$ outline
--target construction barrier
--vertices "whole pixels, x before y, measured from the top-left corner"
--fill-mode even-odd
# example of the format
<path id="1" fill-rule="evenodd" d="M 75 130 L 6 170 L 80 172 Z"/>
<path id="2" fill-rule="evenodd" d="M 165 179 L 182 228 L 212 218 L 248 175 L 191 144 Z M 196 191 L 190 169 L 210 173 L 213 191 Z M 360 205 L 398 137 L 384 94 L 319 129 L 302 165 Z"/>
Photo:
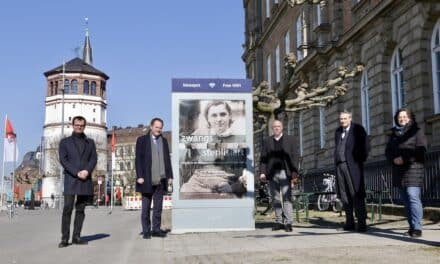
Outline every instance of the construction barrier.
<path id="1" fill-rule="evenodd" d="M 142 197 L 140 196 L 125 196 L 123 200 L 123 208 L 126 210 L 140 210 L 142 207 Z"/>
<path id="2" fill-rule="evenodd" d="M 142 197 L 140 196 L 125 196 L 123 200 L 123 208 L 126 210 L 140 210 L 142 207 Z M 164 195 L 163 200 L 162 208 L 165 209 L 172 209 L 172 196 L 170 195 Z M 151 207 L 153 207 L 153 203 L 152 202 Z"/>

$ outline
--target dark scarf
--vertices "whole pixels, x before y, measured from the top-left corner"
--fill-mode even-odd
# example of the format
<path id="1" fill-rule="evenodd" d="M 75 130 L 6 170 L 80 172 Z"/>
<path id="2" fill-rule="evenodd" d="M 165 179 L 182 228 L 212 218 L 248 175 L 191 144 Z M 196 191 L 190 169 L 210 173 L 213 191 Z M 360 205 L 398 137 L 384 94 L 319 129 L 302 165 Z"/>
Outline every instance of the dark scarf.
<path id="1" fill-rule="evenodd" d="M 392 128 L 391 130 L 392 134 L 391 133 L 390 139 L 388 143 L 387 148 L 392 156 L 388 158 L 394 158 L 400 156 L 399 149 L 399 145 L 403 143 L 415 135 L 419 129 L 416 122 L 414 121 L 410 121 L 407 125 L 403 126 L 397 126 Z"/>
<path id="2" fill-rule="evenodd" d="M 72 136 L 74 140 L 75 145 L 81 155 L 84 152 L 86 144 L 86 135 L 83 133 L 78 133 L 72 132 Z"/>

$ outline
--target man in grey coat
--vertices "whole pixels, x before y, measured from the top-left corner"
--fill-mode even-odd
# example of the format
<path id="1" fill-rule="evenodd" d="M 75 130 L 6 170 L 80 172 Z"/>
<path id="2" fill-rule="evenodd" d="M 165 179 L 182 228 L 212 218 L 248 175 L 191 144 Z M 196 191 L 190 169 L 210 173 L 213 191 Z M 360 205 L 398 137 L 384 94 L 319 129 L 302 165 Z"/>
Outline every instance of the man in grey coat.
<path id="1" fill-rule="evenodd" d="M 60 141 L 59 150 L 59 160 L 64 169 L 64 205 L 62 217 L 62 224 L 61 228 L 62 236 L 61 241 L 58 246 L 61 248 L 68 246 L 70 231 L 70 223 L 74 204 L 76 209 L 74 222 L 74 226 L 72 240 L 72 244 L 84 245 L 88 242 L 81 239 L 80 235 L 85 215 L 85 207 L 89 197 L 93 195 L 92 173 L 97 163 L 97 156 L 95 142 L 84 134 L 86 124 L 86 119 L 81 116 L 75 116 L 72 121 L 73 130 L 72 135 Z"/>

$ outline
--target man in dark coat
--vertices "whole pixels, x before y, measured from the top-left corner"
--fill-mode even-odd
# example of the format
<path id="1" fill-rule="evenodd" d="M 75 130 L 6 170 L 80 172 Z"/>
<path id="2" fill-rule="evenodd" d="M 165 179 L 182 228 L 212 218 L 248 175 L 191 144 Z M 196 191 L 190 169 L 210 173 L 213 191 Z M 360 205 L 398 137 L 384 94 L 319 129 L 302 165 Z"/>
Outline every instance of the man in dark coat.
<path id="1" fill-rule="evenodd" d="M 347 111 L 342 111 L 339 117 L 340 126 L 335 132 L 335 146 L 334 159 L 336 167 L 336 185 L 337 193 L 343 203 L 346 217 L 346 221 L 343 230 L 351 231 L 355 229 L 355 223 L 353 215 L 353 208 L 357 217 L 358 225 L 357 230 L 360 232 L 366 232 L 367 228 L 366 223 L 366 216 L 365 193 L 363 165 L 368 156 L 369 146 L 365 129 L 360 125 L 352 122 L 352 114 Z"/>
<path id="2" fill-rule="evenodd" d="M 72 241 L 73 244 L 85 245 L 88 242 L 81 239 L 80 235 L 85 215 L 85 207 L 89 197 L 93 195 L 92 174 L 97 162 L 97 156 L 95 144 L 93 140 L 87 137 L 84 133 L 86 122 L 85 118 L 81 116 L 75 116 L 72 121 L 73 131 L 72 135 L 60 141 L 59 150 L 59 156 L 60 162 L 64 169 L 64 205 L 62 217 L 62 224 L 61 228 L 62 234 L 61 242 L 59 244 L 60 248 L 68 246 L 68 242 L 70 234 L 70 224 L 74 203 L 76 208 Z"/>
<path id="3" fill-rule="evenodd" d="M 297 179 L 298 175 L 298 171 L 294 165 L 295 163 L 294 155 L 295 151 L 294 137 L 283 134 L 283 126 L 281 121 L 275 120 L 272 124 L 272 129 L 273 135 L 269 137 L 263 142 L 263 146 L 261 154 L 260 167 L 260 180 L 263 182 L 269 181 L 269 186 L 272 199 L 272 206 L 275 210 L 276 222 L 272 229 L 274 231 L 282 229 L 284 224 L 285 232 L 292 232 L 292 220 L 291 185 L 291 181 Z"/>
<path id="4" fill-rule="evenodd" d="M 136 191 L 142 194 L 142 205 L 141 220 L 143 236 L 144 239 L 149 239 L 153 236 L 160 237 L 165 237 L 166 233 L 160 229 L 161 225 L 161 219 L 163 196 L 167 189 L 167 185 L 171 185 L 173 177 L 171 163 L 168 141 L 162 136 L 163 122 L 160 118 L 153 118 L 150 123 L 150 131 L 145 135 L 137 138 L 135 163 L 137 176 L 136 187 Z M 150 212 L 150 207 L 153 199 L 153 215 L 152 220 L 153 224 L 151 227 Z"/>

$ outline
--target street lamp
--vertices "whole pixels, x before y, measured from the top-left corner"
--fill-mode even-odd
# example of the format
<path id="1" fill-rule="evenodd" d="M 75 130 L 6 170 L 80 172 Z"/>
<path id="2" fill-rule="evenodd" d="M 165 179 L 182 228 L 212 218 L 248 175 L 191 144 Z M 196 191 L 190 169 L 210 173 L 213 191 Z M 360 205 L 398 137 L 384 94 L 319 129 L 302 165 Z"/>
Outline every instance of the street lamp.
<path id="1" fill-rule="evenodd" d="M 63 60 L 62 73 L 62 81 L 61 90 L 62 94 L 61 107 L 61 132 L 60 143 L 64 136 L 64 108 L 65 86 L 65 63 Z M 60 210 L 63 208 L 64 204 L 64 200 L 62 196 L 63 196 L 64 186 L 64 179 L 63 168 L 60 162 L 60 190 L 59 194 L 60 194 L 59 208 Z"/>

